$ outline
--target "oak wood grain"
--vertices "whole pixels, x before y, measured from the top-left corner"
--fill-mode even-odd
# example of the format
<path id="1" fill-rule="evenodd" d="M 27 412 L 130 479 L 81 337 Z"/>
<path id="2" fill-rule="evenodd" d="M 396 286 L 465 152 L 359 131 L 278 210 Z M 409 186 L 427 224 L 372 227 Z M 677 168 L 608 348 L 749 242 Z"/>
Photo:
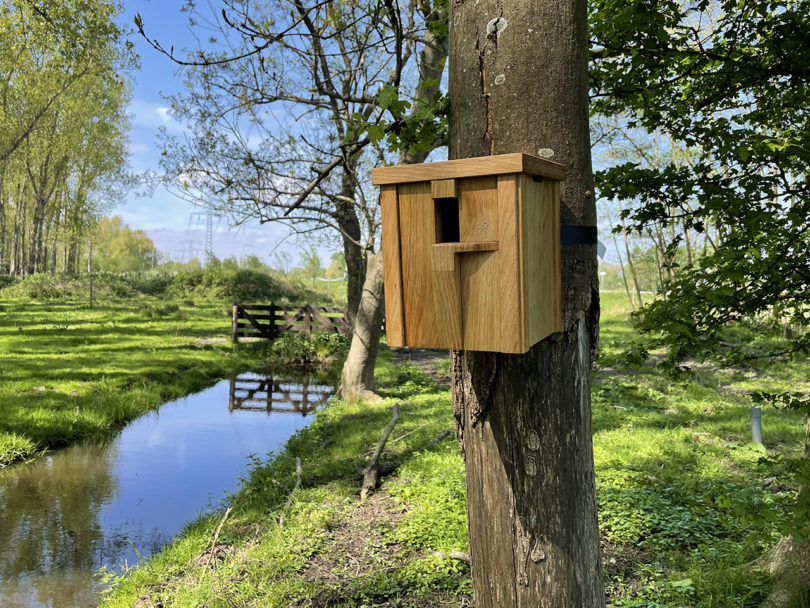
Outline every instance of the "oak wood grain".
<path id="1" fill-rule="evenodd" d="M 479 176 L 491 176 L 514 173 L 524 173 L 529 175 L 557 180 L 565 180 L 565 167 L 558 163 L 521 153 L 507 154 L 411 165 L 377 168 L 371 169 L 372 183 L 376 185 L 410 183 L 437 180 L 465 178 Z"/>
<path id="2" fill-rule="evenodd" d="M 431 194 L 430 181 L 424 181 L 420 183 L 398 185 L 401 257 L 403 290 L 405 343 L 409 346 L 429 348 L 438 348 L 443 347 L 439 339 L 435 310 L 434 306 L 431 249 L 435 243 L 436 235 L 434 202 Z"/>
<path id="3" fill-rule="evenodd" d="M 399 208 L 396 185 L 386 185 L 381 188 L 380 200 L 381 204 L 382 239 L 383 266 L 385 289 L 386 338 L 388 346 L 398 347 L 405 346 L 405 324 L 403 300 L 400 237 Z"/>
<path id="4" fill-rule="evenodd" d="M 500 331 L 501 341 L 499 351 L 509 353 L 522 353 L 526 351 L 522 306 L 522 284 L 520 280 L 522 263 L 521 248 L 521 233 L 520 229 L 518 175 L 513 175 L 498 176 L 498 228 L 499 253 L 498 258 L 499 272 L 498 295 L 500 302 Z"/>
<path id="5" fill-rule="evenodd" d="M 444 179 L 440 180 L 435 180 L 431 181 L 431 192 L 432 198 L 458 198 L 458 192 L 457 188 L 458 184 L 457 180 L 453 179 Z"/>

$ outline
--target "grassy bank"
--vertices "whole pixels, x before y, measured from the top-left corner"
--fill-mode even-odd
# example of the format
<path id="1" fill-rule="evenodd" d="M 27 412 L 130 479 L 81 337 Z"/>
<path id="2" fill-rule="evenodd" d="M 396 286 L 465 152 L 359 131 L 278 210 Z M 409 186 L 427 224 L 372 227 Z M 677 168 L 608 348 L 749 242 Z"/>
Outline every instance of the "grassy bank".
<path id="1" fill-rule="evenodd" d="M 85 301 L 42 302 L 3 299 L 0 291 L 0 466 L 33 456 L 43 449 L 56 447 L 85 436 L 109 430 L 165 401 L 205 387 L 216 379 L 257 365 L 256 351 L 248 347 L 233 349 L 227 339 L 229 320 L 223 304 L 168 303 L 147 297 L 126 300 L 120 303 L 106 302 L 89 308 Z"/>
<path id="2" fill-rule="evenodd" d="M 247 343 L 233 347 L 229 341 L 230 307 L 218 302 L 166 301 L 143 296 L 100 303 L 91 308 L 81 301 L 37 302 L 3 299 L 0 291 L 0 467 L 35 456 L 43 450 L 58 447 L 87 436 L 108 431 L 165 402 L 201 389 L 220 379 L 264 364 L 310 370 L 331 364 L 345 347 L 346 338 L 330 335 L 315 335 L 311 340 L 302 335 L 291 335 L 272 343 Z"/>
<path id="3" fill-rule="evenodd" d="M 433 441 L 452 428 L 449 390 L 417 368 L 394 364 L 386 351 L 377 368 L 384 403 L 358 406 L 338 402 L 319 414 L 314 424 L 290 440 L 284 452 L 250 468 L 226 518 L 218 513 L 191 524 L 173 545 L 132 571 L 102 603 L 106 606 L 158 605 L 185 606 L 455 606 L 472 591 L 467 564 L 446 557 L 452 551 L 467 551 L 463 462 L 452 434 Z M 804 432 L 801 417 L 791 412 L 764 411 L 765 447 L 749 445 L 748 390 L 807 389 L 808 364 L 780 363 L 761 370 L 696 368 L 673 378 L 648 363 L 636 369 L 620 367 L 628 341 L 634 340 L 619 296 L 605 300 L 600 361 L 593 384 L 594 444 L 608 599 L 613 607 L 701 606 L 706 608 L 757 606 L 771 586 L 765 574 L 747 565 L 778 538 L 796 487 L 789 462 L 799 456 Z M 385 477 L 379 492 L 363 502 L 359 500 L 360 472 L 390 417 L 393 403 L 401 402 L 401 419 L 387 444 L 383 461 L 397 467 Z M 296 457 L 302 461 L 301 487 L 289 498 L 284 487 L 295 487 Z"/>

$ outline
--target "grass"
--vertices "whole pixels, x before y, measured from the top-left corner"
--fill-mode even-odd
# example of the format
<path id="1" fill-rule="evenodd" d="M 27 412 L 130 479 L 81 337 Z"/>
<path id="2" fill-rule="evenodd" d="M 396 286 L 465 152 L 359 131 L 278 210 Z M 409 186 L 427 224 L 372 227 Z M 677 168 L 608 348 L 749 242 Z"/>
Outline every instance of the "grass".
<path id="1" fill-rule="evenodd" d="M 124 576 L 102 600 L 104 606 L 162 605 L 181 606 L 457 606 L 472 590 L 467 564 L 445 557 L 451 551 L 467 551 L 464 466 L 453 435 L 432 443 L 441 431 L 453 429 L 449 390 L 419 369 L 395 364 L 384 349 L 376 370 L 383 403 L 354 405 L 337 401 L 318 414 L 314 423 L 291 438 L 283 452 L 250 463 L 228 514 L 212 514 L 190 524 L 174 543 Z M 615 608 L 681 606 L 723 608 L 756 606 L 766 597 L 771 583 L 765 574 L 749 564 L 778 539 L 788 520 L 797 485 L 792 464 L 800 456 L 804 430 L 800 414 L 763 410 L 765 446 L 750 444 L 749 390 L 808 390 L 809 362 L 780 362 L 758 369 L 720 369 L 696 365 L 673 377 L 648 362 L 632 368 L 634 337 L 619 293 L 604 300 L 600 349 L 592 389 L 595 463 L 608 602 Z M 397 466 L 370 500 L 359 501 L 360 471 L 388 420 L 393 403 L 401 402 L 401 418 L 386 448 L 383 465 Z M 296 457 L 302 461 L 302 485 L 290 499 L 283 488 L 295 486 Z M 26 400 L 45 398 L 32 392 L 38 381 L 28 378 Z M 189 340 L 176 352 L 195 351 Z"/>
<path id="2" fill-rule="evenodd" d="M 229 312 L 222 303 L 167 302 L 143 296 L 118 302 L 108 300 L 91 308 L 81 301 L 47 302 L 4 299 L 0 291 L 0 467 L 35 456 L 43 450 L 60 446 L 89 435 L 109 431 L 165 401 L 203 388 L 219 378 L 257 366 L 257 353 L 250 347 L 232 348 L 227 338 L 230 329 Z"/>

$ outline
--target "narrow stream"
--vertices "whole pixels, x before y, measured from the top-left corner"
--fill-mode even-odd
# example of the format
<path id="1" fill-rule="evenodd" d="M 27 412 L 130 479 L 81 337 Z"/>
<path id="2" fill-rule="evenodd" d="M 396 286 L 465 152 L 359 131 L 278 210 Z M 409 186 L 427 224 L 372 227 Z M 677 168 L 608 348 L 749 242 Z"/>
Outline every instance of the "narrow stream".
<path id="1" fill-rule="evenodd" d="M 157 411 L 137 419 L 112 438 L 76 445 L 50 454 L 34 463 L 0 472 L 0 607 L 5 608 L 81 608 L 95 605 L 99 585 L 95 574 L 101 566 L 120 571 L 122 564 L 138 563 L 138 555 L 146 556 L 166 545 L 188 520 L 219 504 L 226 493 L 236 489 L 238 478 L 245 471 L 249 455 L 278 450 L 292 433 L 310 423 L 312 412 L 327 402 L 331 388 L 306 378 L 275 377 L 247 374 L 163 406 Z"/>

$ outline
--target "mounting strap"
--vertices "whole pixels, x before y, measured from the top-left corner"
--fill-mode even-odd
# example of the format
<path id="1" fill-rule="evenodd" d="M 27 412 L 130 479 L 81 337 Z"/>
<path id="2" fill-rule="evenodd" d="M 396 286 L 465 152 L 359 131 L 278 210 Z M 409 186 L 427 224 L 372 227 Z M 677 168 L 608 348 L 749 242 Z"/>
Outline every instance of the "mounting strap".
<path id="1" fill-rule="evenodd" d="M 597 244 L 597 226 L 562 225 L 560 228 L 561 245 L 590 244 Z"/>

